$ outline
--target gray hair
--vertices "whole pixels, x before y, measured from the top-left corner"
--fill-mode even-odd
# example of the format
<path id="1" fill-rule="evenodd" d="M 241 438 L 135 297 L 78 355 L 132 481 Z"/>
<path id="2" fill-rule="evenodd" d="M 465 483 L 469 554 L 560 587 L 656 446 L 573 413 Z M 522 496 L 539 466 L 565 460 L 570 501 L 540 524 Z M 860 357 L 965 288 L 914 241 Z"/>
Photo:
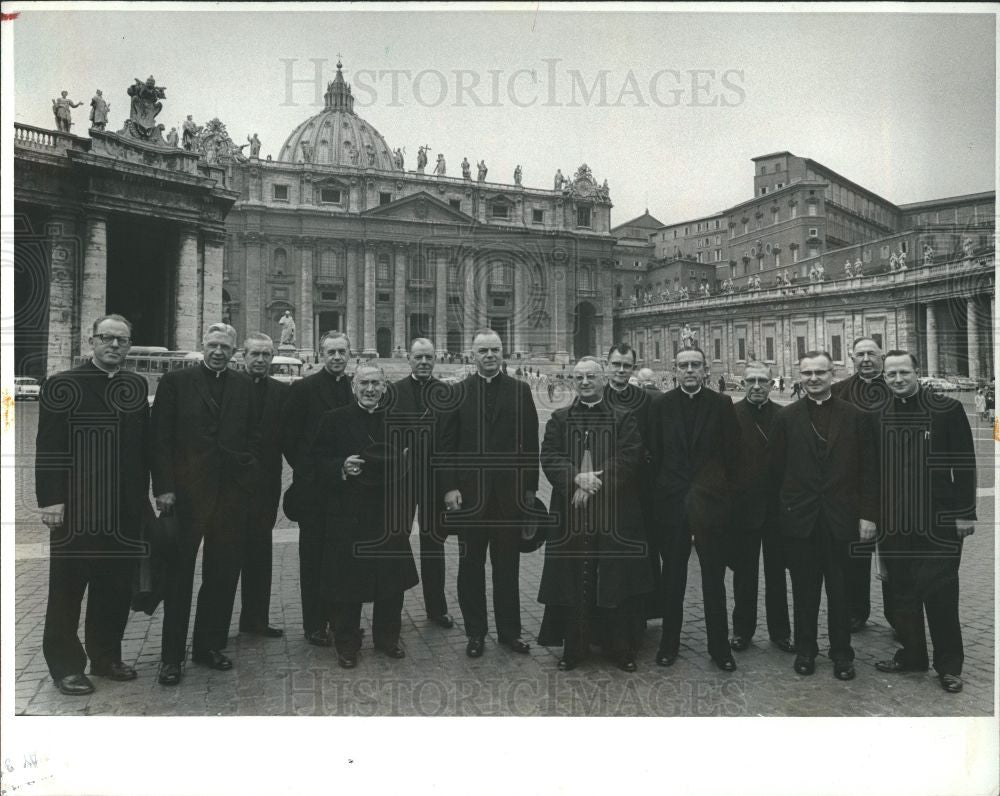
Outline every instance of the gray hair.
<path id="1" fill-rule="evenodd" d="M 232 346 L 235 348 L 237 341 L 237 333 L 234 327 L 228 324 L 221 322 L 211 324 L 205 331 L 202 340 L 203 344 L 210 334 L 218 332 L 227 335 L 232 342 Z"/>
<path id="2" fill-rule="evenodd" d="M 383 381 L 386 382 L 387 378 L 383 368 L 375 359 L 358 365 L 352 377 L 352 384 L 356 384 L 358 379 L 358 374 L 364 371 L 373 370 L 378 371 Z"/>
<path id="3" fill-rule="evenodd" d="M 265 344 L 271 347 L 273 352 L 274 346 L 273 339 L 269 336 L 261 332 L 253 332 L 248 334 L 243 343 L 244 352 L 252 343 Z"/>
<path id="4" fill-rule="evenodd" d="M 582 357 L 577 361 L 576 366 L 585 362 L 591 362 L 596 363 L 599 367 L 600 371 L 602 375 L 606 372 L 605 363 L 600 359 L 591 355 L 587 355 Z"/>
<path id="5" fill-rule="evenodd" d="M 413 346 L 417 344 L 423 344 L 430 345 L 432 349 L 436 349 L 433 342 L 427 338 L 423 337 L 417 337 L 410 340 L 410 345 L 409 352 L 412 354 Z"/>
<path id="6" fill-rule="evenodd" d="M 753 360 L 746 363 L 744 367 L 744 376 L 750 369 L 765 369 L 770 377 L 772 376 L 772 369 L 769 364 L 757 360 Z"/>

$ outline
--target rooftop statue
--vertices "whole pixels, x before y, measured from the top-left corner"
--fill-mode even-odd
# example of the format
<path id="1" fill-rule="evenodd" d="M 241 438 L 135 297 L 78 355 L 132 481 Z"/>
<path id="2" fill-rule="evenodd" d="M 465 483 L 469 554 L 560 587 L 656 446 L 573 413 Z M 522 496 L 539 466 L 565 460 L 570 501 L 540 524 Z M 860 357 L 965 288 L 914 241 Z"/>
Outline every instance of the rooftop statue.
<path id="1" fill-rule="evenodd" d="M 446 176 L 446 162 L 443 154 L 439 153 L 437 159 L 434 169 L 434 174 L 438 176 Z"/>
<path id="2" fill-rule="evenodd" d="M 95 96 L 91 99 L 91 109 L 90 113 L 91 129 L 96 129 L 104 132 L 106 126 L 110 109 L 110 105 L 105 101 L 101 90 L 97 88 Z"/>
<path id="3" fill-rule="evenodd" d="M 519 163 L 514 170 L 514 184 L 518 186 L 522 185 L 522 169 Z"/>
<path id="4" fill-rule="evenodd" d="M 485 182 L 488 170 L 484 160 L 481 160 L 477 165 L 477 182 Z"/>
<path id="5" fill-rule="evenodd" d="M 428 160 L 429 145 L 423 145 L 418 147 L 417 168 L 418 173 L 424 173 Z"/>
<path id="6" fill-rule="evenodd" d="M 157 123 L 156 118 L 162 108 L 162 104 L 159 100 L 165 99 L 165 87 L 156 85 L 154 77 L 150 75 L 145 82 L 137 78 L 132 86 L 127 89 L 127 94 L 131 97 L 130 116 L 120 134 L 127 135 L 143 141 L 165 145 L 162 136 L 164 125 Z"/>
<path id="7" fill-rule="evenodd" d="M 247 139 L 250 146 L 250 158 L 258 158 L 261 145 L 261 141 L 255 131 L 252 136 Z"/>
<path id="8" fill-rule="evenodd" d="M 468 157 L 463 157 L 463 160 L 461 164 L 462 175 L 463 179 L 471 180 L 471 166 L 467 158 Z"/>
<path id="9" fill-rule="evenodd" d="M 393 151 L 393 158 L 395 166 L 400 170 L 404 170 L 404 151 L 398 148 Z"/>
<path id="10" fill-rule="evenodd" d="M 71 109 L 82 105 L 82 102 L 74 102 L 68 98 L 68 92 L 63 90 L 59 99 L 53 99 L 52 102 L 53 113 L 58 131 L 69 133 L 72 125 L 71 114 Z"/>
<path id="11" fill-rule="evenodd" d="M 182 144 L 184 149 L 188 151 L 194 151 L 197 137 L 203 128 L 193 121 L 192 115 L 189 114 L 182 124 Z"/>

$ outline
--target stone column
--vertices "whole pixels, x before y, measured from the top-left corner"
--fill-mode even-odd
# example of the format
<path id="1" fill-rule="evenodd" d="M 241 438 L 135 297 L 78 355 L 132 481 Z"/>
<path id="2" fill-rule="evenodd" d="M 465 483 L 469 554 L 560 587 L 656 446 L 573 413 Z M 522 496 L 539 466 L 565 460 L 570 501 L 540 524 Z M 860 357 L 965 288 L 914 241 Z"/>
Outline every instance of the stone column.
<path id="1" fill-rule="evenodd" d="M 816 342 L 815 347 L 820 350 L 827 350 L 826 334 L 825 325 L 825 320 L 821 312 L 816 315 Z"/>
<path id="2" fill-rule="evenodd" d="M 174 327 L 175 348 L 179 350 L 199 350 L 199 342 L 202 330 L 198 329 L 198 233 L 195 227 L 182 227 L 180 230 L 176 276 Z M 247 321 L 251 324 L 255 321 L 248 317 Z"/>
<path id="3" fill-rule="evenodd" d="M 245 281 L 244 285 L 245 297 L 244 303 L 245 311 L 242 315 L 242 324 L 245 332 L 260 327 L 263 306 L 261 285 L 262 279 L 262 269 L 261 242 L 256 234 L 250 233 L 245 238 Z"/>
<path id="4" fill-rule="evenodd" d="M 345 324 L 346 332 L 350 340 L 352 348 L 356 351 L 361 350 L 360 342 L 358 338 L 358 324 L 357 299 L 358 243 L 349 239 L 346 243 L 345 309 Z"/>
<path id="5" fill-rule="evenodd" d="M 516 354 L 524 351 L 524 334 L 530 309 L 530 301 L 526 294 L 524 271 L 524 266 L 515 263 L 511 265 L 514 270 L 514 281 L 512 298 L 511 333 L 511 351 L 510 358 L 514 358 Z"/>
<path id="6" fill-rule="evenodd" d="M 225 233 L 212 233 L 204 234 L 204 246 L 203 297 L 202 312 L 204 326 L 221 321 L 223 312 L 223 304 L 222 295 L 224 260 L 225 252 L 224 247 Z"/>
<path id="7" fill-rule="evenodd" d="M 473 336 L 475 331 L 478 327 L 478 309 L 476 297 L 476 264 L 474 256 L 470 253 L 466 255 L 465 261 L 459 264 L 459 276 L 463 283 L 463 329 L 462 352 L 471 351 Z"/>
<path id="8" fill-rule="evenodd" d="M 553 349 L 556 363 L 567 363 L 569 359 L 569 354 L 566 348 L 565 341 L 567 318 L 566 274 L 564 266 L 553 266 L 552 290 L 553 302 L 552 310 L 553 332 Z"/>
<path id="9" fill-rule="evenodd" d="M 927 362 L 927 375 L 934 376 L 939 372 L 938 350 L 937 322 L 935 308 L 933 302 L 929 302 L 926 306 L 926 340 Z"/>
<path id="10" fill-rule="evenodd" d="M 603 319 L 600 339 L 596 353 L 598 357 L 606 356 L 614 340 L 614 317 L 613 262 L 605 260 L 603 278 L 599 277 L 602 283 L 601 308 Z"/>
<path id="11" fill-rule="evenodd" d="M 315 353 L 316 347 L 313 298 L 314 268 L 314 255 L 313 240 L 307 238 L 301 242 L 300 296 L 296 340 L 297 349 L 308 351 L 310 355 Z"/>
<path id="12" fill-rule="evenodd" d="M 979 327 L 977 311 L 977 305 L 975 297 L 969 297 L 967 301 L 967 342 L 968 364 L 968 376 L 973 379 L 978 379 L 980 375 L 980 360 Z"/>
<path id="13" fill-rule="evenodd" d="M 917 352 L 918 348 L 916 337 L 916 321 L 913 304 L 907 303 L 899 307 L 896 312 L 896 347 L 902 350 Z M 850 346 L 854 338 L 845 329 L 846 346 Z"/>
<path id="14" fill-rule="evenodd" d="M 435 294 L 434 329 L 434 344 L 436 352 L 446 351 L 447 343 L 447 284 L 449 253 L 446 248 L 438 248 L 437 251 L 435 273 L 434 272 Z"/>
<path id="15" fill-rule="evenodd" d="M 91 336 L 92 324 L 99 317 L 107 312 L 107 218 L 102 214 L 88 212 L 86 219 L 86 235 L 83 262 L 79 319 L 79 337 L 81 352 L 86 350 L 86 340 Z M 128 308 L 114 308 L 114 311 L 128 316 Z"/>
<path id="16" fill-rule="evenodd" d="M 363 356 L 377 357 L 375 318 L 376 252 L 373 244 L 365 244 L 364 249 L 364 278 L 363 295 L 364 309 L 363 328 L 364 332 L 363 339 Z"/>
<path id="17" fill-rule="evenodd" d="M 46 226 L 46 233 L 50 266 L 48 301 L 48 330 L 46 375 L 72 367 L 74 353 L 80 350 L 80 340 L 74 341 L 74 317 L 76 290 L 76 264 L 80 257 L 79 244 L 75 235 L 76 224 L 74 218 L 65 214 L 53 214 Z"/>
<path id="18" fill-rule="evenodd" d="M 406 320 L 406 284 L 407 250 L 406 245 L 397 245 L 394 258 L 394 345 L 407 352 L 409 343 Z"/>

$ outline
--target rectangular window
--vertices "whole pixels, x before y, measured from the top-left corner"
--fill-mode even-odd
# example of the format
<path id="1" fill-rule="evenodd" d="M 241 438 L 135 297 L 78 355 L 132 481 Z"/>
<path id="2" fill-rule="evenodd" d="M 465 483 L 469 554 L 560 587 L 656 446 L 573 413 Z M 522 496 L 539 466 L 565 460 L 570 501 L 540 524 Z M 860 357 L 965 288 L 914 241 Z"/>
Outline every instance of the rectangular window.
<path id="1" fill-rule="evenodd" d="M 456 210 L 461 211 L 461 199 L 449 199 L 449 206 Z"/>
<path id="2" fill-rule="evenodd" d="M 843 362 L 842 353 L 842 339 L 840 335 L 831 335 L 831 353 L 832 357 L 835 362 Z"/>
<path id="3" fill-rule="evenodd" d="M 587 205 L 586 207 L 577 207 L 577 227 L 591 228 L 591 208 Z"/>
<path id="4" fill-rule="evenodd" d="M 678 233 L 678 231 L 677 230 L 673 230 L 673 239 L 677 239 Z"/>
<path id="5" fill-rule="evenodd" d="M 493 218 L 504 219 L 509 219 L 509 207 L 504 204 L 493 204 L 491 210 L 491 214 Z"/>
<path id="6" fill-rule="evenodd" d="M 767 336 L 765 339 L 765 359 L 770 362 L 774 360 L 774 338 L 771 336 Z"/>
<path id="7" fill-rule="evenodd" d="M 803 336 L 797 336 L 796 341 L 797 358 L 800 362 L 805 355 L 806 349 L 806 338 Z"/>
<path id="8" fill-rule="evenodd" d="M 715 338 L 714 343 L 714 360 L 721 361 L 721 338 Z"/>
<path id="9" fill-rule="evenodd" d="M 644 359 L 644 342 L 640 341 L 638 346 L 639 354 L 639 359 L 642 360 Z"/>
<path id="10" fill-rule="evenodd" d="M 818 228 L 812 227 L 811 226 L 808 230 L 808 236 L 812 238 L 818 237 Z"/>
<path id="11" fill-rule="evenodd" d="M 738 360 L 743 361 L 746 359 L 746 342 L 745 338 L 740 337 L 742 338 L 738 338 Z"/>
<path id="12" fill-rule="evenodd" d="M 797 218 L 797 204 L 792 204 L 790 207 L 790 218 L 794 219 Z"/>
<path id="13" fill-rule="evenodd" d="M 392 302 L 392 296 L 391 292 L 385 291 L 386 292 L 380 291 L 376 293 L 376 299 L 378 303 L 387 304 Z"/>
<path id="14" fill-rule="evenodd" d="M 817 208 L 815 204 L 808 204 L 808 216 L 817 216 Z"/>
<path id="15" fill-rule="evenodd" d="M 341 201 L 341 192 L 339 189 L 323 188 L 321 190 L 321 203 L 330 203 L 339 204 Z"/>
<path id="16" fill-rule="evenodd" d="M 543 223 L 544 219 L 544 210 L 537 208 L 532 208 L 532 223 Z"/>
<path id="17" fill-rule="evenodd" d="M 661 356 L 661 345 L 659 341 L 655 342 L 655 360 L 659 360 Z"/>
<path id="18" fill-rule="evenodd" d="M 338 302 L 339 298 L 339 293 L 332 291 L 321 291 L 321 298 L 323 301 L 334 302 Z"/>
<path id="19" fill-rule="evenodd" d="M 743 234 L 748 234 L 749 230 L 749 225 L 748 221 L 744 221 L 743 224 Z"/>
<path id="20" fill-rule="evenodd" d="M 872 339 L 881 350 L 883 346 L 882 333 L 872 333 L 871 335 Z"/>
<path id="21" fill-rule="evenodd" d="M 289 197 L 288 185 L 276 185 L 278 184 L 272 186 L 273 190 L 272 196 L 275 201 L 288 201 Z"/>
<path id="22" fill-rule="evenodd" d="M 392 202 L 392 194 L 388 192 L 380 192 L 379 197 L 379 201 L 380 205 L 386 205 Z"/>

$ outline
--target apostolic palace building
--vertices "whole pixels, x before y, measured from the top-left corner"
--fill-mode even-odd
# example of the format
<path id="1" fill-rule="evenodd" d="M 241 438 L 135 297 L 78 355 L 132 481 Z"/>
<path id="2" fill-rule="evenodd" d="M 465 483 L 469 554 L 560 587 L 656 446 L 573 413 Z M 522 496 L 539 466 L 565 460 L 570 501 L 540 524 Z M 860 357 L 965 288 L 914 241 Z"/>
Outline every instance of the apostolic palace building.
<path id="1" fill-rule="evenodd" d="M 105 311 L 120 311 L 132 320 L 134 344 L 197 350 L 204 325 L 226 319 L 242 334 L 259 330 L 280 338 L 279 319 L 290 311 L 296 323 L 296 349 L 310 358 L 323 331 L 345 329 L 358 356 L 401 357 L 411 337 L 428 336 L 439 350 L 459 354 L 470 350 L 473 330 L 487 325 L 499 332 L 510 359 L 565 362 L 586 354 L 604 354 L 615 340 L 630 341 L 645 362 L 662 371 L 685 340 L 703 347 L 715 373 L 736 373 L 748 357 L 765 360 L 790 377 L 797 356 L 810 348 L 827 348 L 843 376 L 854 336 L 870 334 L 886 348 L 902 347 L 919 352 L 925 374 L 992 376 L 995 196 L 992 192 L 898 206 L 811 160 L 784 151 L 754 158 L 753 198 L 709 216 L 666 226 L 648 214 L 613 228 L 608 181 L 598 182 L 585 164 L 547 180 L 544 188 L 523 186 L 519 167 L 509 182 L 489 180 L 487 167 L 421 148 L 413 165 L 357 112 L 339 63 L 322 110 L 293 129 L 274 158 L 259 156 L 260 141 L 237 147 L 219 119 L 166 134 L 154 120 L 165 98 L 153 79 L 128 88 L 132 115 L 118 133 L 95 124 L 86 135 L 15 124 L 15 373 L 39 376 L 67 367 L 86 348 L 90 322 Z"/>

